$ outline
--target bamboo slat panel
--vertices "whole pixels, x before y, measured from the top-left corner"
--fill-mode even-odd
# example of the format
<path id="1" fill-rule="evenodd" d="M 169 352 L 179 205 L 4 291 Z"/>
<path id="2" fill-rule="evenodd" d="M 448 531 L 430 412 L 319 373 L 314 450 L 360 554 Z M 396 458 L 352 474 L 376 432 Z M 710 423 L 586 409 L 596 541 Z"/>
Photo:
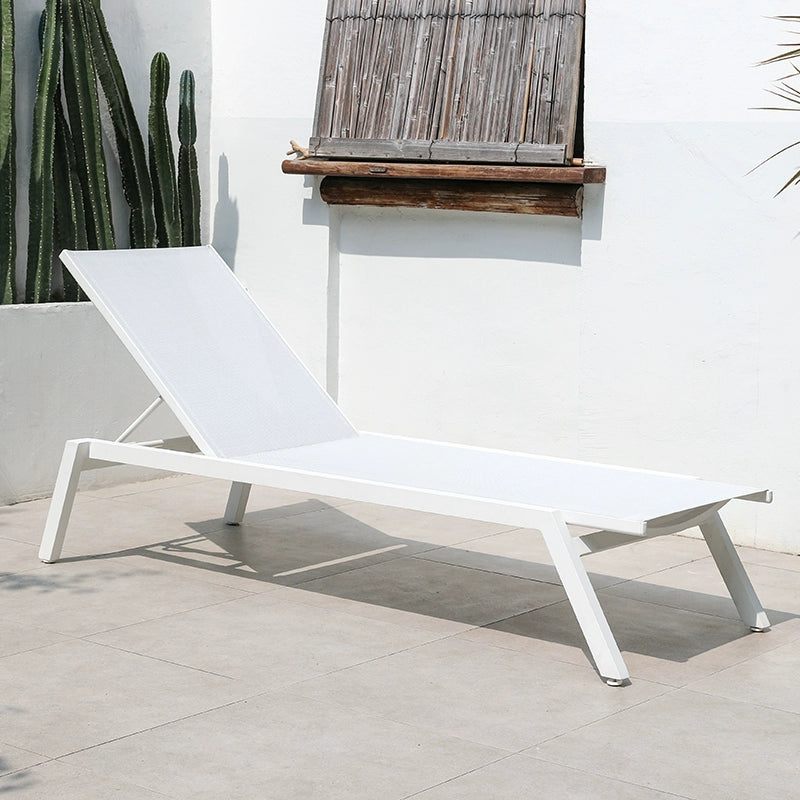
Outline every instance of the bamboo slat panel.
<path id="1" fill-rule="evenodd" d="M 329 0 L 311 155 L 346 158 L 385 158 L 539 164 L 564 164 L 572 160 L 576 125 L 585 6 L 585 0 Z"/>

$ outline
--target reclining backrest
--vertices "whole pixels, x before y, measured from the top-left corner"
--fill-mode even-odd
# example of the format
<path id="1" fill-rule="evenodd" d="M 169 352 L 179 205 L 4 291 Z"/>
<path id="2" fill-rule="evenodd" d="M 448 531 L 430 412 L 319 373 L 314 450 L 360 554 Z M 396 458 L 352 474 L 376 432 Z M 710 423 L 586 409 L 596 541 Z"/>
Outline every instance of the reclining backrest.
<path id="1" fill-rule="evenodd" d="M 334 440 L 356 435 L 352 426 L 287 345 L 212 247 L 82 252 L 64 251 L 60 256 L 204 454 L 231 457 Z"/>

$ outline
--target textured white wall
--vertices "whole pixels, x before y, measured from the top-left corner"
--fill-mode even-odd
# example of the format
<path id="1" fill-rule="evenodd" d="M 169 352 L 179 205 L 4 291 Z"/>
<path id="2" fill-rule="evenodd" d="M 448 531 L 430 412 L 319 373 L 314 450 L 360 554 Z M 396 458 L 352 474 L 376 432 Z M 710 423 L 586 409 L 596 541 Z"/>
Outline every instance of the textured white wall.
<path id="1" fill-rule="evenodd" d="M 88 437 L 117 438 L 156 397 L 155 390 L 95 308 L 89 303 L 0 306 L 0 504 L 21 501 L 51 493 L 66 438 Z M 97 486 L 128 480 L 154 477 L 154 472 L 125 467 L 115 467 L 85 473 L 81 486 Z M 182 430 L 176 419 L 162 406 L 136 433 L 146 439 L 181 434 Z"/>
<path id="2" fill-rule="evenodd" d="M 607 186 L 587 188 L 584 220 L 454 212 L 348 209 L 329 214 L 310 180 L 281 174 L 278 168 L 289 138 L 304 139 L 311 130 L 325 0 L 266 8 L 254 0 L 213 0 L 214 76 L 212 175 L 220 205 L 213 239 L 285 334 L 360 427 L 684 472 L 775 488 L 773 506 L 731 508 L 727 514 L 738 542 L 800 552 L 800 495 L 797 491 L 800 428 L 795 422 L 800 393 L 797 256 L 797 195 L 770 197 L 795 165 L 791 158 L 747 176 L 753 165 L 797 137 L 791 117 L 752 110 L 768 100 L 761 87 L 782 71 L 751 66 L 772 52 L 785 33 L 767 15 L 794 12 L 783 3 L 677 2 L 635 14 L 624 0 L 588 1 L 585 118 L 587 158 L 608 167 Z"/>

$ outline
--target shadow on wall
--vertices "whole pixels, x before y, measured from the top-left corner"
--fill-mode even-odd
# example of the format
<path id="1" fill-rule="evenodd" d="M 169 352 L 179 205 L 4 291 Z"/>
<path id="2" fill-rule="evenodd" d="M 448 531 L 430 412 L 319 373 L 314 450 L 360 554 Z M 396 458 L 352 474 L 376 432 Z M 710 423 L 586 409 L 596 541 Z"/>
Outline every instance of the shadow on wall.
<path id="1" fill-rule="evenodd" d="M 239 213 L 236 199 L 230 196 L 230 183 L 229 164 L 227 156 L 223 153 L 219 157 L 218 176 L 218 197 L 214 212 L 213 233 L 212 245 L 222 257 L 232 270 L 235 270 L 235 257 L 239 231 Z"/>
<path id="2" fill-rule="evenodd" d="M 356 255 L 413 258 L 501 259 L 581 266 L 582 240 L 587 239 L 600 239 L 602 230 L 604 187 L 592 187 L 586 192 L 583 220 L 565 217 L 402 208 L 350 207 L 343 212 L 339 244 L 339 252 Z"/>

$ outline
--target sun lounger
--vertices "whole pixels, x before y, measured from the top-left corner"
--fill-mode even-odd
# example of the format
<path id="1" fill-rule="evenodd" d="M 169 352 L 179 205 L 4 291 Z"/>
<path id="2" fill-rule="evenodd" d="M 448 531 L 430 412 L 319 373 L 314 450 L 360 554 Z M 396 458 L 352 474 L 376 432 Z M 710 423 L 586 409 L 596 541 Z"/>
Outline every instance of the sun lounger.
<path id="1" fill-rule="evenodd" d="M 192 248 L 101 252 L 63 252 L 62 259 L 155 386 L 159 398 L 115 441 L 80 439 L 66 442 L 39 556 L 48 563 L 59 559 L 80 472 L 95 467 L 126 464 L 226 480 L 233 483 L 224 517 L 231 525 L 242 521 L 251 484 L 363 501 L 538 530 L 542 533 L 600 675 L 613 686 L 627 681 L 629 674 L 580 558 L 585 554 L 699 526 L 745 625 L 763 631 L 770 625 L 718 513 L 730 499 L 770 502 L 769 490 L 704 481 L 691 477 L 376 434 L 357 432 L 297 358 L 211 247 Z M 188 432 L 189 439 L 136 443 L 125 442 L 141 421 L 163 400 Z M 591 533 L 570 531 L 570 525 L 593 529 Z"/>

